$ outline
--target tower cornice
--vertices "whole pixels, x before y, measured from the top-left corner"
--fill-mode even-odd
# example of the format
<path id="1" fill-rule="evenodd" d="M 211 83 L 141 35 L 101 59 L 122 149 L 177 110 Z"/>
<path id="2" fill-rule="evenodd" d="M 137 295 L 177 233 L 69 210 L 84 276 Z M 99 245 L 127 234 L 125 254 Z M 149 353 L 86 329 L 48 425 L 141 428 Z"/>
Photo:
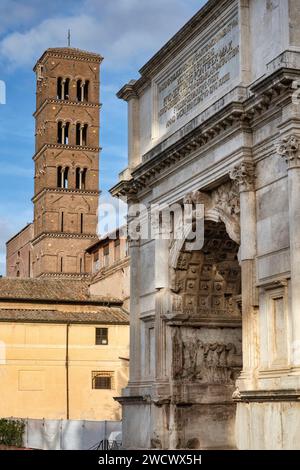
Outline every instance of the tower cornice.
<path id="1" fill-rule="evenodd" d="M 81 102 L 66 100 L 55 99 L 51 99 L 47 98 L 43 102 L 35 112 L 33 113 L 33 117 L 36 118 L 40 112 L 44 109 L 47 104 L 54 104 L 68 106 L 75 106 L 85 108 L 94 108 L 101 109 L 102 105 L 101 103 Z"/>
<path id="2" fill-rule="evenodd" d="M 98 196 L 102 193 L 101 192 L 100 190 L 83 190 L 77 189 L 57 188 L 44 188 L 31 199 L 34 204 L 37 200 L 38 200 L 46 193 L 60 193 L 77 195 L 82 196 L 84 195 L 89 196 Z"/>
<path id="3" fill-rule="evenodd" d="M 43 64 L 48 57 L 52 57 L 59 58 L 68 59 L 76 61 L 83 61 L 96 63 L 101 64 L 103 57 L 99 54 L 75 48 L 64 47 L 62 48 L 50 48 L 46 50 L 38 60 L 35 65 L 33 69 L 34 73 L 39 64 Z"/>
<path id="4" fill-rule="evenodd" d="M 81 239 L 98 240 L 98 236 L 95 234 L 83 234 L 79 233 L 63 232 L 46 232 L 46 231 L 41 233 L 32 240 L 32 245 L 34 245 L 39 242 L 45 238 L 59 238 L 64 239 L 62 238 L 69 239 Z"/>
<path id="5" fill-rule="evenodd" d="M 39 156 L 42 153 L 48 148 L 52 149 L 56 149 L 63 150 L 63 149 L 82 152 L 83 151 L 87 151 L 97 153 L 99 153 L 102 149 L 101 147 L 97 147 L 79 146 L 60 144 L 52 144 L 46 143 L 48 144 L 44 144 L 33 156 L 32 159 L 35 161 Z"/>

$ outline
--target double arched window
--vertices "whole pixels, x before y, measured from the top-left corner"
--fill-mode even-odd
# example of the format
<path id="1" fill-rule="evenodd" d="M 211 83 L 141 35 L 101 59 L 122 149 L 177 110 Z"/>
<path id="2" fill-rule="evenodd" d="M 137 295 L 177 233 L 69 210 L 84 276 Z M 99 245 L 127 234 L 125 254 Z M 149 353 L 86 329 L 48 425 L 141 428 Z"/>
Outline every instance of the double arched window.
<path id="1" fill-rule="evenodd" d="M 87 102 L 89 97 L 89 83 L 88 79 L 87 81 L 79 79 L 78 81 L 77 79 L 77 101 L 80 102 Z"/>
<path id="2" fill-rule="evenodd" d="M 58 100 L 70 100 L 70 89 L 71 87 L 70 78 L 58 77 L 57 80 L 57 90 L 56 95 Z M 76 98 L 78 102 L 88 102 L 89 98 L 89 92 L 90 84 L 89 80 L 79 79 L 76 82 Z"/>
<path id="3" fill-rule="evenodd" d="M 86 187 L 86 180 L 87 168 L 76 168 L 76 189 L 85 189 Z"/>
<path id="4" fill-rule="evenodd" d="M 69 142 L 69 133 L 70 123 L 68 122 L 64 122 L 60 121 L 58 122 L 57 141 L 60 145 L 61 144 L 67 145 Z"/>
<path id="5" fill-rule="evenodd" d="M 82 146 L 86 146 L 87 144 L 88 129 L 88 125 L 86 124 L 77 123 L 76 126 L 76 145 Z"/>
<path id="6" fill-rule="evenodd" d="M 69 100 L 70 94 L 69 96 L 70 84 L 70 80 L 69 78 L 65 78 L 59 77 L 57 80 L 57 99 L 64 100 Z"/>
<path id="7" fill-rule="evenodd" d="M 57 169 L 57 187 L 67 189 L 69 181 L 68 182 L 69 174 L 69 167 L 65 167 L 59 166 Z"/>

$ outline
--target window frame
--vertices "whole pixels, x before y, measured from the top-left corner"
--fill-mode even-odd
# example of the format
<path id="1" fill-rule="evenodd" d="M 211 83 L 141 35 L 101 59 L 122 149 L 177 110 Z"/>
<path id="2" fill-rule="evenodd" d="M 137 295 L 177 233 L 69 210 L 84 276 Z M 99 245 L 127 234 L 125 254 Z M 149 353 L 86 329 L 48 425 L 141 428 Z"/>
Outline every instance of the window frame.
<path id="1" fill-rule="evenodd" d="M 114 375 L 113 371 L 92 371 L 91 378 L 92 376 L 92 390 L 114 390 L 115 388 L 114 379 Z M 109 386 L 99 387 L 101 386 L 96 386 L 96 379 L 104 379 L 108 379 Z"/>
<path id="2" fill-rule="evenodd" d="M 109 344 L 109 336 L 108 327 L 96 327 L 95 330 L 95 345 L 98 346 L 108 346 Z M 106 342 L 98 342 L 100 340 L 98 339 L 104 336 L 105 337 L 104 341 L 106 340 Z M 100 333 L 100 330 L 105 331 L 105 333 L 104 335 Z M 99 334 L 97 334 L 98 332 L 99 330 Z"/>

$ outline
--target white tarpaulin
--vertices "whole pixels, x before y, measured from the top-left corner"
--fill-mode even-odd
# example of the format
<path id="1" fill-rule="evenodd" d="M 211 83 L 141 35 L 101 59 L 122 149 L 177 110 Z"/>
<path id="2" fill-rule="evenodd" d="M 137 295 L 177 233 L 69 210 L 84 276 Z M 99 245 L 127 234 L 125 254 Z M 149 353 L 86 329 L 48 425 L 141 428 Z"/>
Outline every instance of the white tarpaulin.
<path id="1" fill-rule="evenodd" d="M 110 443 L 115 442 L 120 446 L 122 440 L 121 427 L 121 421 L 96 421 L 74 420 L 53 420 L 25 419 L 24 446 L 28 448 L 48 450 L 86 450 L 97 447 L 102 440 L 108 440 Z"/>

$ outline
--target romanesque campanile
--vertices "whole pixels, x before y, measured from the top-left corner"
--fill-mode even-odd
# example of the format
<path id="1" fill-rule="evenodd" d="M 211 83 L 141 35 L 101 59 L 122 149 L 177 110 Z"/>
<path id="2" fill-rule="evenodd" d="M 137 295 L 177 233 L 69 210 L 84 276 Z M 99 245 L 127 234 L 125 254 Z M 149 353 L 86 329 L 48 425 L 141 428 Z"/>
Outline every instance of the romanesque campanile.
<path id="1" fill-rule="evenodd" d="M 78 277 L 90 272 L 89 260 L 85 254 L 85 249 L 96 239 L 97 215 L 99 188 L 99 70 L 102 59 L 100 55 L 67 47 L 47 49 L 35 66 L 36 78 L 36 110 L 34 115 L 36 123 L 35 154 L 33 158 L 35 164 L 34 193 L 34 238 L 32 242 L 32 268 L 34 277 L 57 276 Z"/>

